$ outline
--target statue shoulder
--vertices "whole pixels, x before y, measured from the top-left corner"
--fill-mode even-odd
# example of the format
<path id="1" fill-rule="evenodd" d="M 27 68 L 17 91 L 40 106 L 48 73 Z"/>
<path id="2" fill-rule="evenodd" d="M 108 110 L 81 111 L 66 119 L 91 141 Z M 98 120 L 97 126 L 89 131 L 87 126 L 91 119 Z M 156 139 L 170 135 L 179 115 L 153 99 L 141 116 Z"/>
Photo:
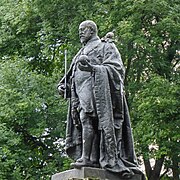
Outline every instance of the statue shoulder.
<path id="1" fill-rule="evenodd" d="M 106 39 L 102 38 L 101 41 L 105 50 L 116 51 L 117 51 L 117 48 L 115 44 L 114 45 L 114 40 L 112 39 L 108 39 L 110 38 Z"/>
<path id="2" fill-rule="evenodd" d="M 102 43 L 104 43 L 106 48 L 110 49 L 114 50 L 112 49 L 117 50 L 117 48 L 115 44 L 114 35 L 114 33 L 113 32 L 109 32 L 102 38 L 101 39 Z"/>
<path id="3" fill-rule="evenodd" d="M 102 39 L 101 37 L 101 41 L 107 43 L 114 43 L 114 33 L 112 32 L 108 32 Z"/>
<path id="4" fill-rule="evenodd" d="M 113 53 L 120 54 L 120 53 L 116 46 L 114 42 L 115 42 L 114 39 L 114 33 L 112 32 L 108 32 L 102 39 L 101 37 L 101 42 L 105 45 L 103 47 L 104 51 Z"/>

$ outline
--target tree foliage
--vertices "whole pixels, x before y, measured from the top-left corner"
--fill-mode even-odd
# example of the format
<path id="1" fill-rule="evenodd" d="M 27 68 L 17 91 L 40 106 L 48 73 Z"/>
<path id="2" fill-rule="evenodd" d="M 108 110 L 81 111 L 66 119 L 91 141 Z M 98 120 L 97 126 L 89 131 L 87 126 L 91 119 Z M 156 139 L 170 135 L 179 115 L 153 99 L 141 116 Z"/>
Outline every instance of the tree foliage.
<path id="1" fill-rule="evenodd" d="M 174 82 L 170 82 L 162 77 L 153 75 L 143 86 L 134 99 L 132 113 L 133 120 L 134 126 L 134 134 L 136 139 L 138 139 L 136 146 L 138 151 L 143 157 L 146 169 L 146 173 L 149 179 L 157 179 L 160 175 L 161 168 L 164 161 L 165 168 L 172 168 L 174 176 L 178 177 L 177 170 L 178 172 L 177 162 L 179 162 L 179 158 L 178 153 L 180 149 L 178 145 L 179 137 L 179 125 L 180 121 L 179 110 L 180 105 L 178 99 L 180 90 L 179 85 Z M 156 160 L 155 167 L 151 167 L 149 162 L 152 157 Z"/>
<path id="2" fill-rule="evenodd" d="M 104 36 L 109 31 L 115 32 L 115 42 L 121 53 L 126 69 L 126 92 L 131 113 L 137 151 L 138 155 L 142 155 L 145 162 L 147 175 L 149 179 L 153 176 L 155 172 L 149 163 L 149 158 L 154 158 L 158 161 L 154 168 L 158 173 L 163 163 L 168 168 L 172 168 L 175 179 L 178 175 L 177 164 L 178 150 L 177 148 L 179 124 L 178 110 L 179 74 L 179 42 L 178 38 L 179 32 L 179 1 L 175 0 L 121 0 L 123 1 L 113 0 L 109 1 L 105 0 L 80 1 L 68 0 L 1 0 L 0 5 L 0 56 L 1 60 L 0 73 L 1 82 L 0 87 L 0 123 L 0 178 L 5 179 L 9 178 L 14 179 L 47 179 L 52 173 L 68 168 L 69 160 L 65 158 L 62 147 L 64 138 L 66 114 L 66 104 L 63 99 L 60 99 L 56 91 L 56 85 L 59 78 L 63 76 L 64 70 L 64 50 L 68 49 L 68 62 L 70 62 L 80 46 L 78 35 L 78 27 L 80 22 L 87 19 L 93 20 L 97 23 L 100 37 Z M 159 149 L 149 149 L 150 145 L 155 145 Z M 157 178 L 161 176 L 157 173 Z"/>
<path id="3" fill-rule="evenodd" d="M 57 93 L 56 92 L 56 82 L 57 76 L 56 74 L 51 77 L 48 77 L 38 73 L 29 71 L 27 67 L 27 62 L 16 57 L 14 59 L 1 63 L 0 74 L 2 81 L 0 95 L 1 99 L 0 106 L 0 120 L 2 124 L 0 129 L 1 137 L 0 142 L 2 142 L 0 152 L 0 165 L 1 169 L 0 174 L 0 179 L 46 179 L 54 172 L 64 169 L 63 164 L 63 159 L 65 160 L 63 149 L 63 140 L 65 128 L 66 106 L 63 101 L 60 101 Z"/>

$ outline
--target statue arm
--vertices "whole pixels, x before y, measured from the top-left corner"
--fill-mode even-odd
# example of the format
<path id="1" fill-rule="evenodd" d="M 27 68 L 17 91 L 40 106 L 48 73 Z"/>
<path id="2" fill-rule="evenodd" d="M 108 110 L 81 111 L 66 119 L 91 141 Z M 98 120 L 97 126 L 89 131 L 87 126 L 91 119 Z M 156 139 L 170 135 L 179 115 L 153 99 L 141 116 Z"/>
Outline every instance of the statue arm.
<path id="1" fill-rule="evenodd" d="M 67 94 L 69 90 L 70 92 L 70 84 L 71 84 L 70 82 L 73 71 L 73 69 L 77 62 L 76 61 L 77 57 L 80 53 L 82 50 L 81 48 L 78 53 L 77 53 L 73 59 L 69 69 L 67 73 L 67 74 L 64 75 L 64 76 L 59 82 L 57 86 L 58 90 L 61 96 L 62 95 L 64 94 L 64 90 L 67 89 Z M 66 79 L 67 86 L 66 84 L 67 87 L 65 87 L 65 77 Z M 69 85 L 69 89 L 68 87 Z"/>

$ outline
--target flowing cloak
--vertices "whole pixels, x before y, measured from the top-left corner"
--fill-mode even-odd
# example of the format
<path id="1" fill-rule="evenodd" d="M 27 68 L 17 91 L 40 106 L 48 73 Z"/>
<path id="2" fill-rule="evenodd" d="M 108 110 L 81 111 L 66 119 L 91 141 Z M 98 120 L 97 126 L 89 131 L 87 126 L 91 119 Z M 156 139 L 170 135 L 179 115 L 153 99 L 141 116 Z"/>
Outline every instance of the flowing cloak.
<path id="1" fill-rule="evenodd" d="M 91 73 L 92 79 L 92 89 L 94 97 L 95 105 L 98 118 L 98 128 L 100 132 L 100 155 L 99 162 L 101 167 L 115 173 L 120 173 L 124 171 L 129 171 L 130 168 L 134 173 L 141 173 L 137 165 L 136 157 L 134 151 L 133 139 L 131 130 L 129 113 L 124 92 L 124 87 L 123 82 L 125 73 L 124 68 L 119 51 L 117 49 L 113 42 L 103 41 L 99 39 L 95 40 L 85 53 L 91 60 L 91 64 L 95 64 L 95 71 Z M 71 111 L 72 105 L 70 100 L 69 107 L 69 111 L 67 119 L 66 138 L 66 151 L 69 157 L 75 160 L 81 157 L 82 148 L 82 129 L 77 127 L 71 117 Z M 67 82 L 71 85 L 73 78 L 73 72 L 75 68 L 78 57 L 81 53 L 83 49 L 81 49 L 74 58 L 72 62 L 71 66 L 67 74 Z M 60 80 L 60 84 L 63 83 L 64 79 Z M 71 95 L 69 92 L 68 96 L 71 100 Z"/>

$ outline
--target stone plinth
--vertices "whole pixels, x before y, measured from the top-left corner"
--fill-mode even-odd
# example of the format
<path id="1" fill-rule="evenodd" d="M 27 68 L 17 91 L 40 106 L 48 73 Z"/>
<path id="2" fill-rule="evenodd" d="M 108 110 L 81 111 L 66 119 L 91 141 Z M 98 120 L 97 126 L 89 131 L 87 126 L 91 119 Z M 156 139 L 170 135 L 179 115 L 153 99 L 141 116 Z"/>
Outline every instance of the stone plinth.
<path id="1" fill-rule="evenodd" d="M 89 178 L 89 180 L 91 180 L 91 178 L 97 178 L 97 180 L 126 180 L 122 178 L 119 175 L 111 173 L 102 169 L 96 168 L 84 167 L 80 169 L 75 169 L 69 170 L 59 173 L 53 175 L 51 180 L 80 180 L 85 178 Z M 136 174 L 131 178 L 127 180 L 142 180 L 142 179 L 141 175 Z"/>

